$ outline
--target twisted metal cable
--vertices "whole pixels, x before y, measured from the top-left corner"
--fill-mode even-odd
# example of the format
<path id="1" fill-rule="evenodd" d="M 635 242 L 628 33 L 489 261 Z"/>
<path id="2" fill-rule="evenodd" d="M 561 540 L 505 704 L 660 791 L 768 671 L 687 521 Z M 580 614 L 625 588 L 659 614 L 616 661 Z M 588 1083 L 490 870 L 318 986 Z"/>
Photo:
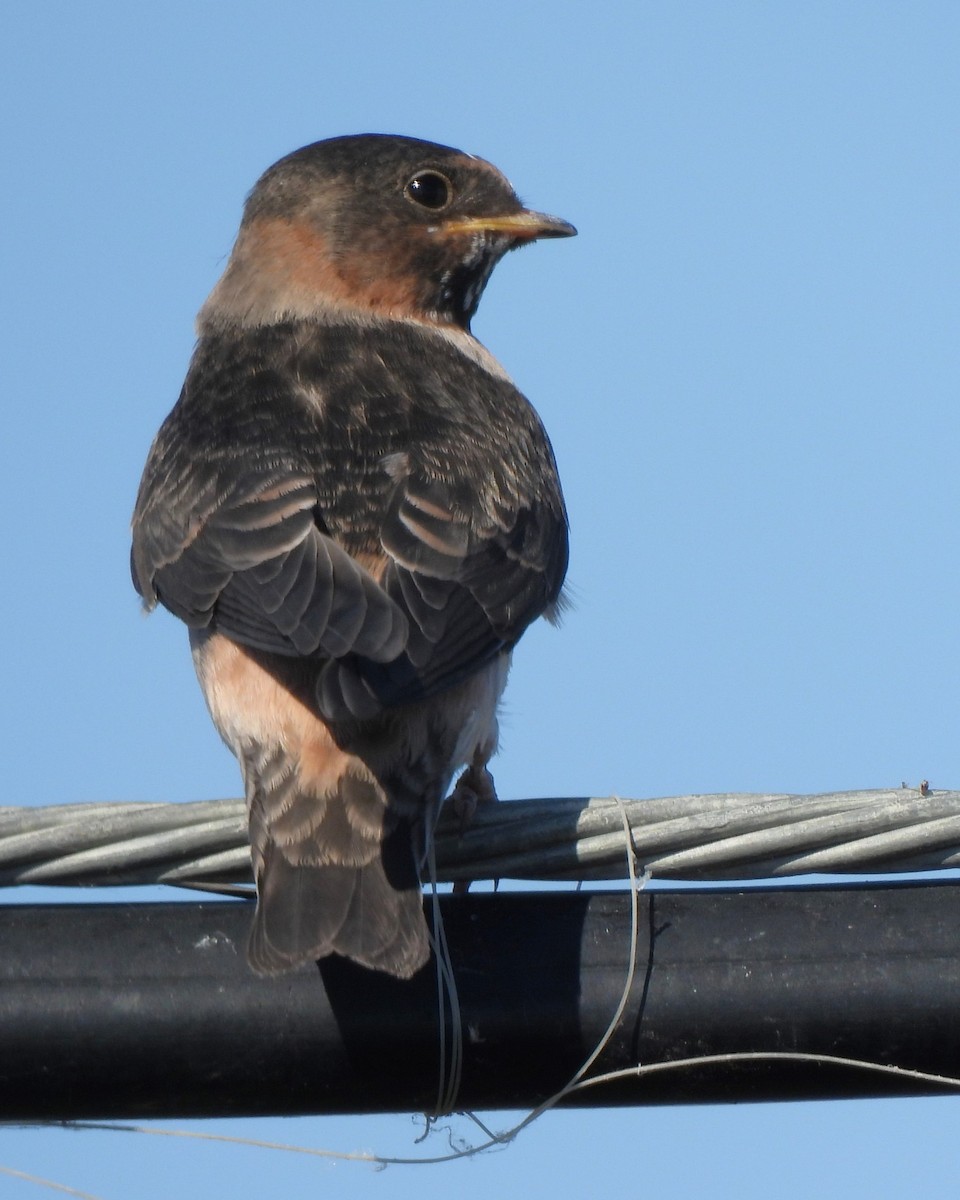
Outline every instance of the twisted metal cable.
<path id="1" fill-rule="evenodd" d="M 813 873 L 872 873 L 916 871 L 960 866 L 960 792 L 933 790 L 903 788 L 813 795 L 757 794 L 698 795 L 644 800 L 568 798 L 508 802 L 481 808 L 466 828 L 451 811 L 442 818 L 435 837 L 438 879 L 446 881 L 493 879 L 592 880 L 625 878 L 625 810 L 636 859 L 650 878 L 696 880 L 758 879 Z M 39 808 L 0 808 L 0 887 L 28 884 L 87 886 L 140 885 L 162 883 L 212 887 L 251 882 L 245 804 L 238 799 L 181 803 L 123 803 L 68 805 Z"/>

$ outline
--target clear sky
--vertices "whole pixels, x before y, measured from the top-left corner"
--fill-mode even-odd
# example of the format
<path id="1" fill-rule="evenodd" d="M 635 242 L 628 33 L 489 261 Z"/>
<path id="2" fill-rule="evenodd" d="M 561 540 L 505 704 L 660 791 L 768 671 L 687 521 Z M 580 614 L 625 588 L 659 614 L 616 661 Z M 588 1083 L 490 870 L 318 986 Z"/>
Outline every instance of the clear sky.
<path id="1" fill-rule="evenodd" d="M 495 273 L 474 328 L 540 410 L 554 441 L 572 518 L 574 608 L 561 631 L 533 629 L 516 655 L 496 776 L 502 796 L 829 790 L 919 782 L 958 787 L 958 529 L 960 7 L 953 1 L 813 0 L 797 3 L 622 0 L 611 5 L 424 2 L 45 3 L 10 0 L 0 14 L 2 406 L 4 804 L 197 799 L 238 793 L 238 771 L 208 722 L 179 623 L 165 614 L 142 619 L 127 574 L 128 519 L 149 441 L 176 397 L 191 349 L 193 316 L 224 265 L 247 189 L 270 162 L 310 140 L 352 131 L 403 132 L 462 147 L 500 165 L 529 203 L 575 222 L 581 236 L 513 254 Z M 944 1195 L 956 1190 L 958 1098 L 914 1101 L 622 1110 L 548 1115 L 505 1151 L 449 1166 L 375 1171 L 232 1147 L 59 1130 L 0 1131 L 0 1165 L 45 1175 L 107 1199 L 331 1194 L 355 1197 L 615 1195 L 766 1197 Z M 416 1147 L 417 1122 L 397 1117 L 213 1123 L 203 1128 L 345 1150 L 398 1154 L 442 1151 L 442 1136 Z M 13 1200 L 40 1194 L 31 1184 L 4 1179 L 0 1194 Z"/>

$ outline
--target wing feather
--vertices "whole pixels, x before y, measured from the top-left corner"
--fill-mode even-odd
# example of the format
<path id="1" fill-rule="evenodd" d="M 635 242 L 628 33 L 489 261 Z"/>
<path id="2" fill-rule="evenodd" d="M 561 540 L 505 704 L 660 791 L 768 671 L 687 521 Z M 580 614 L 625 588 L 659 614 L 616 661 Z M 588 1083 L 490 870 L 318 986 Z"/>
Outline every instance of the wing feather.
<path id="1" fill-rule="evenodd" d="M 210 494 L 206 479 L 196 474 L 217 468 L 193 463 L 178 486 L 163 491 L 176 493 L 183 516 L 179 555 L 169 546 L 158 554 L 158 529 L 171 541 L 170 507 L 166 506 L 163 526 L 156 520 L 149 487 L 134 519 L 134 578 L 143 596 L 158 599 L 194 628 L 214 623 L 220 631 L 245 645 L 290 656 L 361 654 L 377 661 L 397 657 L 406 642 L 406 618 L 366 569 L 317 526 L 314 514 L 317 503 L 316 490 L 311 480 L 293 476 L 282 483 L 272 473 L 259 481 L 251 472 L 244 493 L 226 496 L 213 511 L 199 513 L 191 498 Z"/>
<path id="2" fill-rule="evenodd" d="M 566 517 L 549 442 L 532 408 L 507 380 L 493 377 L 442 339 L 430 347 L 435 370 L 425 372 L 422 335 L 400 327 L 385 331 L 313 326 L 302 334 L 309 351 L 293 371 L 284 356 L 299 343 L 295 326 L 201 341 L 181 398 L 151 449 L 134 517 L 132 576 L 148 607 L 159 601 L 193 627 L 213 626 L 238 642 L 273 653 L 317 660 L 317 707 L 329 719 L 369 716 L 385 707 L 422 700 L 460 681 L 515 643 L 532 619 L 557 612 L 567 560 Z"/>

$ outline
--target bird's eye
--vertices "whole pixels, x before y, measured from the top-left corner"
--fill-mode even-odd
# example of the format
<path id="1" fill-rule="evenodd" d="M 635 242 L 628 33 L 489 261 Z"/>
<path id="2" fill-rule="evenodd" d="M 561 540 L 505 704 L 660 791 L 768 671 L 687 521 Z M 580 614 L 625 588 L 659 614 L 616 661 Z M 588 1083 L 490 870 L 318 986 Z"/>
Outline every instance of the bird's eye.
<path id="1" fill-rule="evenodd" d="M 453 197 L 453 186 L 449 179 L 437 171 L 428 170 L 417 173 L 405 186 L 404 193 L 407 198 L 420 206 L 433 211 L 439 211 L 448 206 Z"/>

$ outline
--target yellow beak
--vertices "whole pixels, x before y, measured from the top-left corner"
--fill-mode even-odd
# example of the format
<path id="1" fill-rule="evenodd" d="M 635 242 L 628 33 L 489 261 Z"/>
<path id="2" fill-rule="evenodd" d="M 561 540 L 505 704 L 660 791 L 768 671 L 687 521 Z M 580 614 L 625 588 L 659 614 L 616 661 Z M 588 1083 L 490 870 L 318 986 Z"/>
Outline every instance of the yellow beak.
<path id="1" fill-rule="evenodd" d="M 544 213 L 526 210 L 511 214 L 459 218 L 442 224 L 443 231 L 452 233 L 503 232 L 518 238 L 532 240 L 542 238 L 575 236 L 577 229 L 567 221 Z"/>

